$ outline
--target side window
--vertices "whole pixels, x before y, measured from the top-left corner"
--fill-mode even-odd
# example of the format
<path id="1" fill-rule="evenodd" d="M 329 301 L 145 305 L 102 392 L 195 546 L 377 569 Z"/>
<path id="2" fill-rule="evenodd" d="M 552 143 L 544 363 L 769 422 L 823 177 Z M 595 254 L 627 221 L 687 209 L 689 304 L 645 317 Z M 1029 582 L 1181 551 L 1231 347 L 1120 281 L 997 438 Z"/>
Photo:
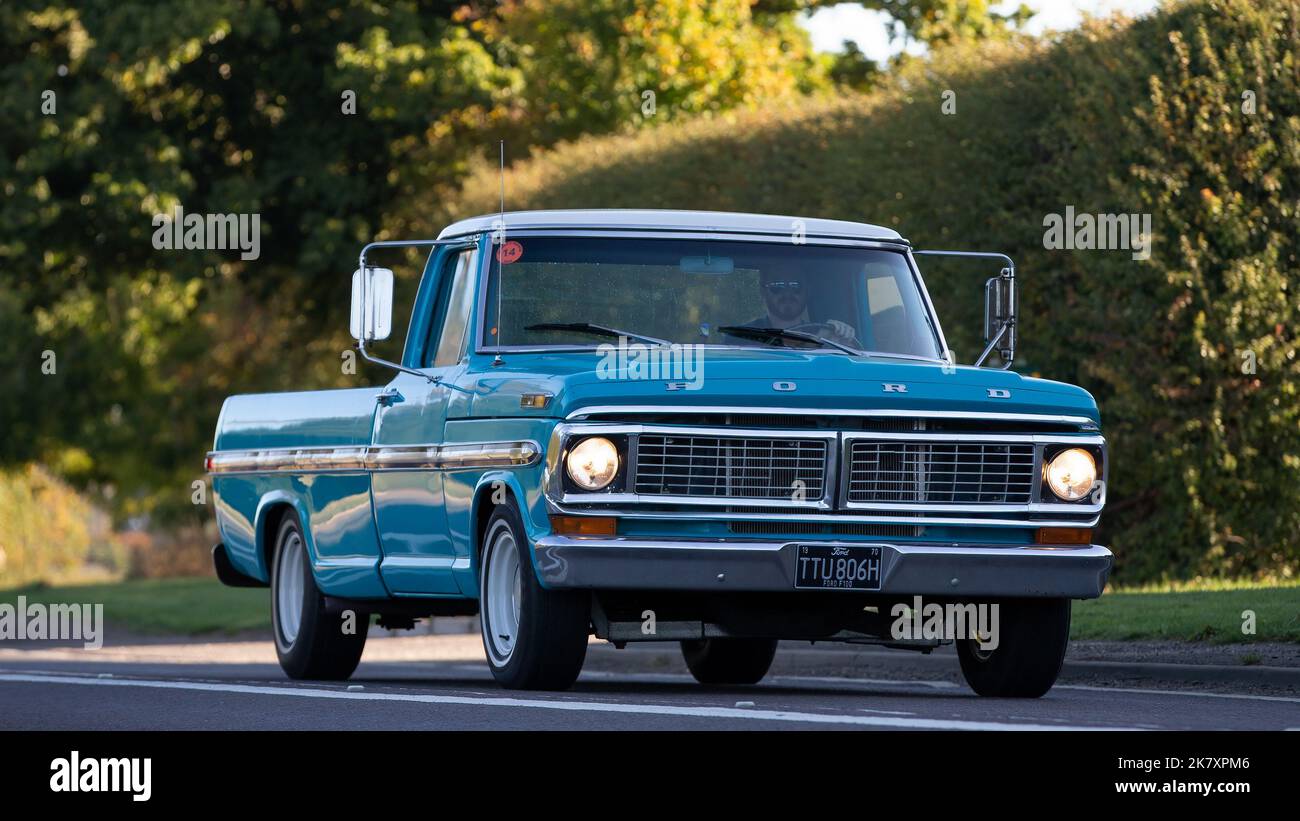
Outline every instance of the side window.
<path id="1" fill-rule="evenodd" d="M 914 337 L 914 312 L 909 309 L 893 271 L 882 275 L 867 274 L 867 295 L 870 318 L 871 340 L 863 340 L 876 350 L 900 353 L 923 353 L 923 345 L 918 345 Z"/>
<path id="2" fill-rule="evenodd" d="M 891 276 L 875 276 L 867 279 L 869 308 L 870 312 L 873 316 L 894 308 L 901 308 L 903 304 L 902 296 L 897 281 Z"/>
<path id="3" fill-rule="evenodd" d="M 464 354 L 466 337 L 474 296 L 475 250 L 467 249 L 448 262 L 449 267 L 454 267 L 449 278 L 444 279 L 439 300 L 441 322 L 431 334 L 430 344 L 426 350 L 426 367 L 443 367 L 457 364 Z"/>

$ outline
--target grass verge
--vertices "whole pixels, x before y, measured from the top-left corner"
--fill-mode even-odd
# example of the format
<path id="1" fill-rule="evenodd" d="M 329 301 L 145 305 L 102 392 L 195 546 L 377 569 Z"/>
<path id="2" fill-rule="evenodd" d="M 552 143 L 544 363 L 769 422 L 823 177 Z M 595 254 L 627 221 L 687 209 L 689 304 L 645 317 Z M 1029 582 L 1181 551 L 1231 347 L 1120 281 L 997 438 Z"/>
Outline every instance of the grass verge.
<path id="1" fill-rule="evenodd" d="M 253 588 L 228 588 L 213 578 L 174 578 L 138 580 L 71 586 L 33 585 L 0 590 L 0 603 L 14 604 L 19 596 L 25 596 L 29 603 L 103 603 L 105 622 L 134 633 L 187 635 L 232 634 L 250 630 L 271 630 L 268 590 Z"/>
<path id="2" fill-rule="evenodd" d="M 1108 592 L 1099 599 L 1075 603 L 1073 608 L 1072 639 L 1207 641 L 1217 643 L 1247 643 L 1255 641 L 1300 642 L 1300 583 L 1290 582 L 1273 585 L 1253 585 L 1248 583 L 1211 581 L 1198 585 L 1156 586 Z M 1243 632 L 1247 613 L 1254 613 L 1254 634 Z"/>

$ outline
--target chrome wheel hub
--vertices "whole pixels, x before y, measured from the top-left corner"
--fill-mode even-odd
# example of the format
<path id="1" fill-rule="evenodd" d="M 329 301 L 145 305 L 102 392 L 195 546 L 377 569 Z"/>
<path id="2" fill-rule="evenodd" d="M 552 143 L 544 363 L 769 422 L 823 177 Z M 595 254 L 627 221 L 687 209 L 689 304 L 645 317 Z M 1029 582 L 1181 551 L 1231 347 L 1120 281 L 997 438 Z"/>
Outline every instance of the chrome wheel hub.
<path id="1" fill-rule="evenodd" d="M 292 645 L 298 636 L 301 625 L 305 588 L 306 556 L 301 534 L 292 531 L 281 547 L 277 560 L 276 586 L 277 620 L 281 639 L 286 646 Z"/>
<path id="2" fill-rule="evenodd" d="M 483 594 L 485 600 L 480 603 L 483 611 L 483 629 L 488 649 L 495 664 L 502 665 L 508 662 L 516 645 L 520 622 L 521 584 L 520 566 L 516 541 L 508 526 L 502 521 L 491 532 L 485 555 Z"/>

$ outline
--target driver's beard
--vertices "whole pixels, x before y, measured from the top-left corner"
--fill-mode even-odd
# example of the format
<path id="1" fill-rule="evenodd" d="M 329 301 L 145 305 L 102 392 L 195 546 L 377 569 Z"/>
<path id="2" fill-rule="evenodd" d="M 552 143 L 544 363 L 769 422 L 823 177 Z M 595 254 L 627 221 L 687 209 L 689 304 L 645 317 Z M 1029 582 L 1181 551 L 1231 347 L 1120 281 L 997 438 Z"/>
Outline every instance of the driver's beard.
<path id="1" fill-rule="evenodd" d="M 768 318 L 772 327 L 782 329 L 809 322 L 806 304 L 798 313 L 785 320 L 777 316 L 770 305 L 768 309 Z"/>

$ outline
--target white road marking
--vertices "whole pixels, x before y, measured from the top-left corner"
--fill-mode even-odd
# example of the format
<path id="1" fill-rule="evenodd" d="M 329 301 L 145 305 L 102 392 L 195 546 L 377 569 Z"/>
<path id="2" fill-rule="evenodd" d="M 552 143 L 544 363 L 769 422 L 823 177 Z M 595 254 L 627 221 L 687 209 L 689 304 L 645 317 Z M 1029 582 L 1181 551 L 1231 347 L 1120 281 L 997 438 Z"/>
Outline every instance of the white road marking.
<path id="1" fill-rule="evenodd" d="M 1055 684 L 1052 690 L 1072 690 L 1165 696 L 1169 695 L 1192 696 L 1238 700 L 1252 700 L 1300 704 L 1300 698 L 1296 697 L 1219 693 L 1189 690 L 1155 690 L 1151 689 L 1062 684 Z M 768 677 L 765 682 L 781 680 L 793 682 L 818 682 L 852 684 L 929 686 L 937 689 L 952 688 L 962 688 L 962 685 L 946 681 L 900 680 L 812 676 L 779 675 Z"/>
<path id="2" fill-rule="evenodd" d="M 714 707 L 699 707 L 582 701 L 567 701 L 518 698 L 486 698 L 429 694 L 361 692 L 293 686 L 265 686 L 140 679 L 105 679 L 60 675 L 35 675 L 0 673 L 0 682 L 151 688 L 220 693 L 308 698 L 524 708 L 721 719 L 729 719 L 938 730 L 1078 730 L 1131 729 L 1126 727 L 1091 727 L 982 721 L 847 715 Z"/>
<path id="3" fill-rule="evenodd" d="M 1055 684 L 1052 690 L 1074 690 L 1104 692 L 1117 692 L 1158 696 L 1175 695 L 1242 700 L 1254 700 L 1289 703 L 1300 703 L 1300 698 L 1292 697 L 1245 694 L 1231 694 L 1186 690 L 1161 690 L 1062 684 Z M 850 684 L 857 685 L 919 686 L 937 689 L 964 689 L 962 685 L 946 681 L 916 680 L 903 680 L 822 676 L 772 675 L 764 679 L 764 684 L 783 682 L 795 683 L 804 682 Z M 584 672 L 583 676 L 619 677 L 624 679 L 653 677 L 665 680 L 694 681 L 691 676 L 675 674 L 629 674 L 592 671 Z"/>
<path id="4" fill-rule="evenodd" d="M 847 682 L 863 684 L 900 686 L 920 686 L 935 689 L 962 689 L 961 685 L 949 681 L 935 680 L 880 679 L 872 678 L 850 678 L 827 676 L 776 675 L 768 677 L 765 681 L 777 681 L 782 680 L 796 682 L 840 683 Z"/>
<path id="5" fill-rule="evenodd" d="M 853 683 L 898 686 L 916 686 L 937 689 L 947 689 L 960 688 L 961 685 L 945 681 L 851 678 L 827 676 L 768 675 L 763 681 L 764 685 L 778 682 Z M 610 679 L 615 678 L 626 681 L 642 680 L 674 683 L 678 682 L 695 683 L 695 678 L 686 674 L 595 671 L 583 671 L 580 678 Z M 471 669 L 478 670 L 482 668 L 461 664 L 460 669 Z"/>
<path id="6" fill-rule="evenodd" d="M 1112 693 L 1121 693 L 1144 694 L 1165 696 L 1174 695 L 1241 700 L 1254 700 L 1274 702 L 1295 703 L 1300 704 L 1300 698 L 1293 697 L 1219 693 L 1185 690 L 1155 690 L 1136 688 L 1106 687 L 1099 686 L 1057 684 L 1053 689 L 1065 689 Z"/>

